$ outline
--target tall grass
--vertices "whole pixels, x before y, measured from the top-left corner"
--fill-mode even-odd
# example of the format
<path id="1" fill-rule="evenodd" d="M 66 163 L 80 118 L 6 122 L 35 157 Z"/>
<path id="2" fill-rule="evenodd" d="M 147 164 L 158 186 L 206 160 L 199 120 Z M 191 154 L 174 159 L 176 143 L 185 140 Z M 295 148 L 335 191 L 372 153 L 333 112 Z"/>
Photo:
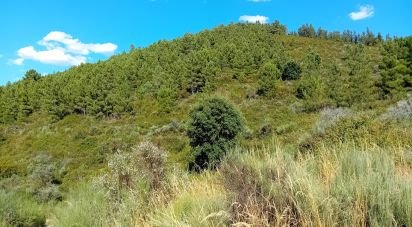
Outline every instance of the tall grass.
<path id="1" fill-rule="evenodd" d="M 147 225 L 150 226 L 193 226 L 199 227 L 218 226 L 227 226 L 230 222 L 229 215 L 227 211 L 228 206 L 224 189 L 219 183 L 217 176 L 213 173 L 207 172 L 197 176 L 191 176 L 187 173 L 179 171 L 175 171 L 169 178 L 170 185 L 169 190 L 171 197 L 170 201 L 166 203 L 161 202 L 153 203 L 156 205 L 152 208 Z"/>
<path id="2" fill-rule="evenodd" d="M 162 184 L 150 191 L 145 178 L 135 182 L 140 187 L 128 187 L 120 195 L 120 201 L 111 199 L 107 189 L 95 188 L 89 184 L 83 185 L 69 193 L 68 199 L 57 207 L 50 218 L 52 226 L 239 226 L 412 226 L 412 158 L 407 148 L 393 145 L 384 148 L 371 144 L 369 139 L 359 143 L 347 142 L 334 145 L 319 146 L 316 152 L 296 155 L 296 151 L 289 150 L 278 143 L 253 149 L 246 150 L 239 148 L 230 152 L 217 171 L 207 171 L 200 174 L 193 174 L 177 168 L 168 168 L 162 177 Z"/>
<path id="3" fill-rule="evenodd" d="M 28 195 L 24 193 L 18 192 L 6 192 L 0 189 L 0 226 L 32 226 L 34 227 L 39 226 L 44 226 L 46 222 L 46 209 L 45 205 L 39 204 L 32 198 Z"/>
<path id="4" fill-rule="evenodd" d="M 115 154 L 109 163 L 109 178 L 104 178 L 104 184 L 97 188 L 90 183 L 84 184 L 68 193 L 66 200 L 58 205 L 49 219 L 48 223 L 54 226 L 240 226 L 412 226 L 412 157 L 407 147 L 394 145 L 382 148 L 366 139 L 332 145 L 328 143 L 318 144 L 316 152 L 299 153 L 287 146 L 283 146 L 277 143 L 253 149 L 238 148 L 229 153 L 218 170 L 194 174 L 178 168 L 164 167 L 162 152 L 152 145 L 145 143 L 133 149 L 131 153 Z M 154 171 L 153 165 L 160 171 Z"/>
<path id="5" fill-rule="evenodd" d="M 73 188 L 68 194 L 66 200 L 56 206 L 53 213 L 50 218 L 49 225 L 57 227 L 62 226 L 66 227 L 97 226 L 107 226 L 108 223 L 107 220 L 106 206 L 104 194 L 100 190 L 95 188 L 92 184 L 84 183 L 80 183 L 77 187 Z"/>
<path id="6" fill-rule="evenodd" d="M 168 174 L 167 185 L 163 188 L 149 195 L 139 195 L 134 191 L 125 192 L 122 203 L 110 204 L 114 202 L 101 189 L 97 188 L 91 183 L 82 183 L 76 188 L 70 191 L 66 201 L 58 205 L 55 209 L 48 223 L 53 226 L 67 226 L 71 227 L 78 226 L 206 226 L 226 226 L 229 222 L 229 217 L 226 211 L 227 207 L 225 191 L 219 186 L 217 176 L 211 173 L 207 173 L 197 176 L 190 176 L 187 172 L 176 169 Z M 114 204 L 116 207 L 115 211 L 113 208 Z"/>
<path id="7" fill-rule="evenodd" d="M 150 143 L 145 142 L 132 149 L 132 152 L 119 152 L 111 157 L 108 164 L 108 172 L 93 184 L 85 183 L 70 192 L 66 200 L 56 208 L 50 222 L 54 226 L 214 226 L 228 223 L 226 199 L 223 188 L 219 186 L 215 175 L 211 173 L 197 176 L 192 176 L 186 171 L 176 168 L 165 168 L 165 152 Z"/>
<path id="8" fill-rule="evenodd" d="M 397 162 L 394 154 L 405 154 L 400 148 L 384 149 L 372 145 L 356 146 L 350 142 L 332 147 L 322 147 L 316 155 L 305 155 L 296 159 L 279 147 L 274 146 L 263 148 L 259 150 L 235 151 L 227 160 L 221 172 L 225 186 L 228 192 L 232 194 L 231 200 L 233 204 L 237 204 L 237 209 L 232 209 L 232 221 L 260 225 L 326 226 L 412 226 L 412 175 L 402 174 L 398 171 L 405 166 L 412 173 L 411 164 Z M 243 188 L 233 186 L 242 182 Z"/>

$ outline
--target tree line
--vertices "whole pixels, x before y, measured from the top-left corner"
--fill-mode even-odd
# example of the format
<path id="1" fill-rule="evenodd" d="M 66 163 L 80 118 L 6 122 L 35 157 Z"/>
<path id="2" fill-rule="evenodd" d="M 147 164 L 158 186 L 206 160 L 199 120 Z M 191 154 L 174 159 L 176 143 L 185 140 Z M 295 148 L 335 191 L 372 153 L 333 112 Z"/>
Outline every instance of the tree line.
<path id="1" fill-rule="evenodd" d="M 375 46 L 383 42 L 392 40 L 392 38 L 388 33 L 385 37 L 380 33 L 374 34 L 368 27 L 366 31 L 359 33 L 355 31 L 347 30 L 342 31 L 344 32 L 336 31 L 328 31 L 320 27 L 316 29 L 313 25 L 309 24 L 305 24 L 298 28 L 298 32 L 291 32 L 289 35 L 304 37 L 321 39 L 339 41 L 357 44 L 363 44 L 369 46 Z"/>

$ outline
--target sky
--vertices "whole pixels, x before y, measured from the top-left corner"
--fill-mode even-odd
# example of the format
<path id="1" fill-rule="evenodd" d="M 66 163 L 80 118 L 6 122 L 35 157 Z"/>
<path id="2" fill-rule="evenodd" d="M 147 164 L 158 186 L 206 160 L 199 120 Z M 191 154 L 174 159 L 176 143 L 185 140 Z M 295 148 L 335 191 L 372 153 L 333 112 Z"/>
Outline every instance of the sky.
<path id="1" fill-rule="evenodd" d="M 27 70 L 35 69 L 43 75 L 67 69 L 85 62 L 95 62 L 130 49 L 131 43 L 136 47 L 145 47 L 160 40 L 170 40 L 182 36 L 187 33 L 194 33 L 220 25 L 241 22 L 253 22 L 270 23 L 277 19 L 287 26 L 289 31 L 297 30 L 300 25 L 307 23 L 332 31 L 349 29 L 360 32 L 369 28 L 373 31 L 398 36 L 412 36 L 412 0 L 296 0 L 155 0 L 39 0 L 0 0 L 0 85 L 21 79 Z"/>

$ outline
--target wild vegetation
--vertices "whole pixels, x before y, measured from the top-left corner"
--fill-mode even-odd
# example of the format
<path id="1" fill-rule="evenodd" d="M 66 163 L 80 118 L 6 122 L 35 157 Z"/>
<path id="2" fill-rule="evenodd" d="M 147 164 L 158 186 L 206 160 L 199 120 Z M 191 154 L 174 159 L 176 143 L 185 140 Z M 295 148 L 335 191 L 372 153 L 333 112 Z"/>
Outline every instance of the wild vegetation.
<path id="1" fill-rule="evenodd" d="M 0 87 L 0 226 L 286 226 L 412 226 L 412 103 L 410 94 L 412 86 L 412 37 L 398 38 L 376 36 L 369 30 L 362 34 L 331 32 L 305 24 L 296 32 L 287 33 L 287 28 L 277 21 L 272 24 L 233 24 L 193 34 L 171 41 L 160 41 L 146 48 L 136 48 L 95 64 L 83 64 L 63 72 L 42 76 L 34 70 L 27 71 L 22 80 Z"/>

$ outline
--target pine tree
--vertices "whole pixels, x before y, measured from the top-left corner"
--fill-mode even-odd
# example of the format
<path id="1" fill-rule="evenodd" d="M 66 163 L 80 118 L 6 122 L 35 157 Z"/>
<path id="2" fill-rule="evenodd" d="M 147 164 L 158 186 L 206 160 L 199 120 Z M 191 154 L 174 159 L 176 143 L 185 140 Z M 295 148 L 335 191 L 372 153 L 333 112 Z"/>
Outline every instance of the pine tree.
<path id="1" fill-rule="evenodd" d="M 188 82 L 189 82 L 188 90 L 192 94 L 199 93 L 197 92 L 202 92 L 206 89 L 213 89 L 215 85 L 214 82 L 216 75 L 218 71 L 217 58 L 215 54 L 211 51 L 206 49 L 196 52 L 188 57 L 187 65 L 189 66 Z"/>
<path id="2" fill-rule="evenodd" d="M 402 40 L 396 40 L 392 41 L 390 40 L 385 42 L 382 46 L 381 52 L 383 56 L 382 64 L 380 64 L 381 76 L 380 88 L 382 92 L 384 98 L 398 98 L 405 96 L 409 88 L 412 87 L 412 66 L 411 57 L 412 48 L 408 48 L 407 42 L 405 42 Z"/>
<path id="3" fill-rule="evenodd" d="M 338 63 L 335 62 L 328 66 L 327 73 L 328 77 L 327 84 L 327 89 L 328 97 L 339 107 L 345 107 L 349 106 L 348 100 L 349 94 L 348 94 L 350 91 L 348 87 L 348 76 L 343 73 L 341 68 Z"/>
<path id="4" fill-rule="evenodd" d="M 365 50 L 363 45 L 358 45 L 354 46 L 346 46 L 346 48 L 342 59 L 344 63 L 344 71 L 348 77 L 348 86 L 349 90 L 348 99 L 348 105 L 351 106 L 355 104 L 365 104 L 376 99 L 376 94 L 375 79 L 372 75 L 372 66 L 370 65 L 369 56 L 366 55 Z"/>
<path id="5" fill-rule="evenodd" d="M 321 74 L 320 70 L 322 61 L 320 55 L 312 49 L 310 49 L 304 60 L 303 64 L 303 75 L 300 81 L 296 90 L 296 97 L 304 100 L 305 105 L 305 109 L 308 111 L 317 110 L 325 102 L 326 96 L 326 88 L 324 80 L 321 78 Z"/>
<path id="6" fill-rule="evenodd" d="M 268 97 L 273 96 L 276 89 L 277 83 L 279 83 L 279 80 L 281 76 L 280 71 L 276 66 L 276 65 L 270 62 L 267 62 L 260 68 L 258 76 L 258 89 L 257 94 L 261 96 L 265 96 Z"/>

